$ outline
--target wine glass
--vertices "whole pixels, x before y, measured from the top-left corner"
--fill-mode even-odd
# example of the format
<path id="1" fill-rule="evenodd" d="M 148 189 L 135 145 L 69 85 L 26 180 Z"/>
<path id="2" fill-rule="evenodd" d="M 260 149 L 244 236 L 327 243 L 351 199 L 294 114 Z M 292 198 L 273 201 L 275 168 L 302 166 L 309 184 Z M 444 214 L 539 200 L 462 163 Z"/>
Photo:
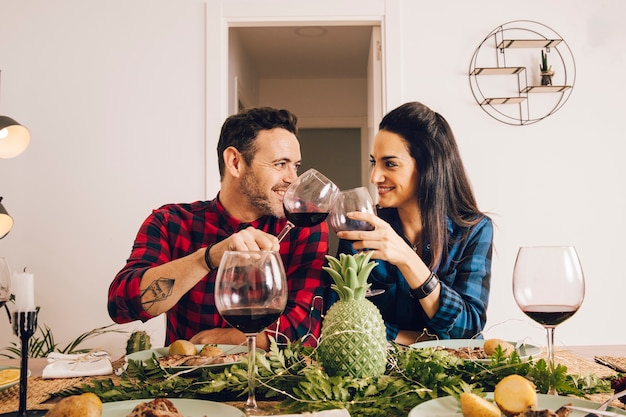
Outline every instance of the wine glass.
<path id="1" fill-rule="evenodd" d="M 299 176 L 286 190 L 283 200 L 283 205 L 286 217 L 288 222 L 278 236 L 279 243 L 294 226 L 307 227 L 317 225 L 326 219 L 333 204 L 336 196 L 339 190 L 335 184 L 321 173 L 314 169 L 309 169 Z"/>
<path id="2" fill-rule="evenodd" d="M 11 321 L 11 316 L 7 306 L 6 305 L 10 298 L 11 292 L 11 276 L 9 267 L 7 262 L 5 258 L 0 257 L 0 308 L 5 307 L 7 311 L 9 317 L 9 321 Z"/>
<path id="3" fill-rule="evenodd" d="M 346 213 L 356 211 L 367 213 L 376 214 L 376 209 L 369 192 L 365 187 L 358 187 L 339 192 L 336 198 L 329 215 L 329 221 L 332 228 L 336 233 L 340 231 L 348 231 L 361 230 L 365 231 L 374 230 L 374 227 L 369 223 L 365 221 L 349 219 Z"/>
<path id="4" fill-rule="evenodd" d="M 358 187 L 339 192 L 336 198 L 329 215 L 329 222 L 335 233 L 342 231 L 351 231 L 360 230 L 367 231 L 374 230 L 374 227 L 369 223 L 365 221 L 351 219 L 347 217 L 347 213 L 355 211 L 376 214 L 376 210 L 375 205 L 368 190 L 364 187 Z M 386 290 L 383 289 L 368 289 L 365 294 L 366 298 L 381 294 Z"/>
<path id="5" fill-rule="evenodd" d="M 287 302 L 288 291 L 283 263 L 278 252 L 270 251 L 228 251 L 223 254 L 217 273 L 215 285 L 215 301 L 217 309 L 224 320 L 229 324 L 245 333 L 248 347 L 248 398 L 244 408 L 247 415 L 255 415 L 260 412 L 255 399 L 255 369 L 256 335 L 277 320 L 284 310 Z"/>
<path id="6" fill-rule="evenodd" d="M 543 326 L 547 333 L 547 350 L 548 364 L 551 370 L 554 366 L 554 335 L 555 327 L 574 315 L 581 305 L 585 294 L 585 283 L 582 268 L 574 246 L 535 246 L 533 247 L 521 247 L 518 252 L 513 273 L 513 293 L 517 304 L 526 315 Z M 548 394 L 556 394 L 556 388 L 550 385 Z"/>

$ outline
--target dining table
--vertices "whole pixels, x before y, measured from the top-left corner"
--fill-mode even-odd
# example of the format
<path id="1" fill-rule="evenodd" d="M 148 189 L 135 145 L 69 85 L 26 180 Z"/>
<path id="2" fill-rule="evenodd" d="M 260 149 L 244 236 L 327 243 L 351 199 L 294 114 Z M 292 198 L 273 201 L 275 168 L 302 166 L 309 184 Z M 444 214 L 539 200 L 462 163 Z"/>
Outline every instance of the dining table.
<path id="1" fill-rule="evenodd" d="M 584 345 L 579 346 L 561 346 L 555 348 L 555 362 L 567 366 L 569 374 L 587 375 L 592 374 L 601 378 L 609 378 L 613 376 L 626 374 L 626 345 Z M 51 394 L 68 389 L 88 383 L 99 377 L 83 377 L 44 379 L 42 375 L 44 367 L 48 364 L 47 358 L 29 358 L 28 365 L 30 373 L 27 385 L 27 409 L 46 410 L 51 408 L 59 400 Z M 0 391 L 0 414 L 18 411 L 19 404 L 19 383 L 9 388 Z M 21 364 L 19 359 L 0 359 L 0 367 L 13 366 L 17 367 Z M 610 397 L 609 393 L 590 394 L 589 399 L 595 402 L 602 402 Z M 226 401 L 225 403 L 242 409 L 245 401 Z M 113 370 L 124 363 L 124 356 L 113 362 Z M 618 408 L 626 409 L 624 404 L 616 400 L 611 405 Z M 273 401 L 270 405 L 278 406 L 279 401 Z"/>

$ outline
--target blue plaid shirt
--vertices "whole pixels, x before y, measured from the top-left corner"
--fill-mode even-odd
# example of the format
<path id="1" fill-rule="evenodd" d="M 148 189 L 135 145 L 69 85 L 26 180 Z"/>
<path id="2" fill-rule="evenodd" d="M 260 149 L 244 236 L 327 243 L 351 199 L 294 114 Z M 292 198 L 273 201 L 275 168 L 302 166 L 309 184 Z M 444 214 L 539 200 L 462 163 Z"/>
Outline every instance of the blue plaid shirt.
<path id="1" fill-rule="evenodd" d="M 379 308 L 386 325 L 388 340 L 394 341 L 399 330 L 426 330 L 442 339 L 472 338 L 481 332 L 485 324 L 490 289 L 493 228 L 491 220 L 485 215 L 479 222 L 468 231 L 466 227 L 460 227 L 448 219 L 449 247 L 447 257 L 438 267 L 436 271 L 441 283 L 440 304 L 438 312 L 430 319 L 424 312 L 419 301 L 411 297 L 410 288 L 404 277 L 395 265 L 379 260 L 369 279 L 373 288 L 384 288 L 385 292 L 369 299 Z M 399 235 L 403 236 L 402 226 L 396 209 L 378 209 L 378 215 L 389 223 Z M 340 240 L 337 253 L 354 253 L 351 242 Z M 429 264 L 431 259 L 430 245 L 425 241 L 424 263 Z"/>

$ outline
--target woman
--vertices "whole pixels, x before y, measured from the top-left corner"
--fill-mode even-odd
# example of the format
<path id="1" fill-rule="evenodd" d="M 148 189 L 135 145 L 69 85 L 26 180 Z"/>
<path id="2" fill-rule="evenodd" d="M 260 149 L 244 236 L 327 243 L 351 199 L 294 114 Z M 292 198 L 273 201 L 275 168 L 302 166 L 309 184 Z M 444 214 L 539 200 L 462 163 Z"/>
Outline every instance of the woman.
<path id="1" fill-rule="evenodd" d="M 465 172 L 454 136 L 446 119 L 419 102 L 411 102 L 398 107 L 383 117 L 373 143 L 371 158 L 371 182 L 376 185 L 378 192 L 378 215 L 356 212 L 350 213 L 349 217 L 371 223 L 375 229 L 371 231 L 346 231 L 337 233 L 340 240 L 338 252 L 349 253 L 365 250 L 373 251 L 372 258 L 379 262 L 369 278 L 375 288 L 384 288 L 385 292 L 370 299 L 380 310 L 386 325 L 388 340 L 407 345 L 428 337 L 449 338 L 469 338 L 479 335 L 485 324 L 490 285 L 493 227 L 490 219 L 478 209 L 470 184 Z"/>

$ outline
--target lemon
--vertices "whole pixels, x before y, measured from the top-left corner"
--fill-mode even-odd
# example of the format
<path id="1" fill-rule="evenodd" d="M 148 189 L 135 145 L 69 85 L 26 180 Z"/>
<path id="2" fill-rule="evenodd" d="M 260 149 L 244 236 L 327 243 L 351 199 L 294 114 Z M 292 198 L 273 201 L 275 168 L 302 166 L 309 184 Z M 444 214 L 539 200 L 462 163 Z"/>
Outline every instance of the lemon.
<path id="1" fill-rule="evenodd" d="M 535 385 L 530 381 L 522 376 L 516 374 L 512 374 L 501 379 L 496 385 L 494 391 L 494 400 L 498 406 L 505 415 L 510 417 L 521 413 L 529 407 L 534 408 L 537 406 L 537 395 Z"/>
<path id="2" fill-rule="evenodd" d="M 460 394 L 460 400 L 461 410 L 464 417 L 501 417 L 501 412 L 497 405 L 478 395 L 470 392 L 464 392 Z"/>
<path id="3" fill-rule="evenodd" d="M 86 393 L 81 394 L 81 396 L 91 401 L 96 405 L 98 409 L 100 414 L 101 414 L 102 410 L 102 402 L 100 398 L 94 393 L 90 392 L 86 392 Z"/>
<path id="4" fill-rule="evenodd" d="M 10 369 L 6 369 L 0 370 L 0 385 L 2 385 L 14 382 L 20 379 L 20 370 L 18 369 L 12 368 L 8 368 Z"/>
<path id="5" fill-rule="evenodd" d="M 205 345 L 201 350 L 199 354 L 200 356 L 211 357 L 219 356 L 223 354 L 223 350 L 218 347 L 214 345 Z"/>
<path id="6" fill-rule="evenodd" d="M 173 355 L 196 355 L 197 351 L 196 346 L 192 343 L 186 340 L 179 339 L 175 341 L 170 345 L 168 350 L 168 354 Z"/>

